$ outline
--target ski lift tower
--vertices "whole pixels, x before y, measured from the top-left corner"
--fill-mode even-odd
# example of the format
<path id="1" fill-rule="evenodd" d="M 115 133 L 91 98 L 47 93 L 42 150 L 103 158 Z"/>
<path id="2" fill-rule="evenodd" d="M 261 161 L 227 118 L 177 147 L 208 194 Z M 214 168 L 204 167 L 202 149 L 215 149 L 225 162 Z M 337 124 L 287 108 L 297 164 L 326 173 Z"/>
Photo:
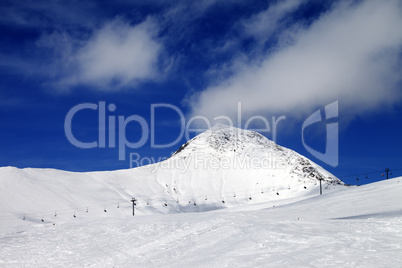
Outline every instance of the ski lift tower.
<path id="1" fill-rule="evenodd" d="M 131 201 L 133 204 L 132 211 L 134 217 L 135 214 L 135 207 L 136 203 L 134 203 L 138 200 L 137 199 L 133 197 L 131 200 Z"/>
<path id="2" fill-rule="evenodd" d="M 388 174 L 390 170 L 391 169 L 387 168 L 385 169 L 386 175 L 386 179 L 388 180 L 389 179 L 389 175 Z M 392 175 L 392 174 L 391 173 L 391 175 Z"/>
<path id="3" fill-rule="evenodd" d="M 320 195 L 322 195 L 322 182 L 323 178 L 321 177 L 319 177 L 320 185 Z"/>

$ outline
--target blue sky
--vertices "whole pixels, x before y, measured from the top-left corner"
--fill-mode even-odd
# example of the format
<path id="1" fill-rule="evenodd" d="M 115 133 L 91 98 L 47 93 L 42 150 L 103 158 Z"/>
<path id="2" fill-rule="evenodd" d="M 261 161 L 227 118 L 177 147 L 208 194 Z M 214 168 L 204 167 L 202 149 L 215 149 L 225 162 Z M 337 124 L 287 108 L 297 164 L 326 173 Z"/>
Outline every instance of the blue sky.
<path id="1" fill-rule="evenodd" d="M 186 137 L 180 135 L 183 129 L 178 112 L 170 107 L 175 106 L 183 115 L 184 123 L 201 116 L 213 123 L 216 116 L 226 116 L 243 129 L 247 120 L 255 116 L 266 118 L 270 125 L 270 132 L 261 133 L 273 140 L 272 118 L 287 117 L 277 123 L 275 140 L 278 144 L 292 149 L 316 162 L 336 175 L 363 174 L 342 178 L 346 183 L 359 184 L 382 179 L 383 169 L 387 167 L 393 169 L 393 176 L 402 174 L 402 90 L 401 86 L 402 6 L 401 1 L 304 1 L 300 0 L 270 1 L 127 1 L 1 1 L 0 7 L 0 166 L 55 168 L 74 171 L 112 170 L 130 167 L 129 154 L 134 153 L 149 158 L 167 157 L 186 141 Z M 327 123 L 337 123 L 339 130 L 339 163 L 335 166 L 319 160 L 308 151 L 302 141 L 302 124 L 315 111 L 337 102 L 338 116 L 327 122 L 321 121 L 305 129 L 305 144 L 321 152 L 325 152 Z M 152 105 L 162 103 L 171 105 L 154 109 L 154 140 L 157 145 L 173 143 L 161 149 L 151 145 L 151 132 L 139 148 L 125 148 L 125 160 L 119 160 L 119 118 L 134 120 L 126 124 L 124 136 L 131 143 L 139 142 L 144 133 L 136 118 L 141 117 L 151 127 Z M 81 104 L 97 105 L 98 109 L 81 109 L 73 116 L 71 129 L 75 138 L 83 142 L 98 142 L 98 147 L 85 149 L 74 146 L 66 136 L 65 127 L 66 117 L 70 110 Z M 105 103 L 106 128 L 99 128 L 99 109 L 101 103 Z M 105 131 L 105 148 L 99 148 L 99 131 Z M 260 128 L 264 126 L 262 120 L 256 119 L 248 128 Z M 202 120 L 194 120 L 190 127 L 206 128 Z M 109 142 L 110 130 L 116 134 L 114 149 Z M 238 124 L 238 105 L 240 101 L 242 121 Z M 116 121 L 115 127 L 109 128 L 110 117 Z M 110 104 L 116 108 L 112 112 L 108 108 Z"/>

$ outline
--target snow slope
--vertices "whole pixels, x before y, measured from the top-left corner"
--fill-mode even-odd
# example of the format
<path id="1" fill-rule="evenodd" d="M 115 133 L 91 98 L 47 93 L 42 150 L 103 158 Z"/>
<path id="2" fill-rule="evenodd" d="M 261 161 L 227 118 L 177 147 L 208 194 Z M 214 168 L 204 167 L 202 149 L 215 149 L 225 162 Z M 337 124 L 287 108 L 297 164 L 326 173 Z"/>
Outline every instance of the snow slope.
<path id="1" fill-rule="evenodd" d="M 160 163 L 139 168 L 106 172 L 77 173 L 48 169 L 19 169 L 11 167 L 0 168 L 0 267 L 6 267 L 185 267 L 402 267 L 402 177 L 359 187 L 348 187 L 332 175 L 311 161 L 288 149 L 279 146 L 256 133 L 218 125 L 196 137 L 184 145 L 170 158 Z M 132 216 L 130 199 L 135 196 L 137 200 L 136 217 Z M 323 183 L 323 195 L 319 195 L 319 178 Z"/>
<path id="2" fill-rule="evenodd" d="M 72 221 L 58 223 L 54 225 L 48 222 L 42 223 L 23 222 L 22 225 L 0 229 L 0 267 L 81 267 L 85 266 L 100 267 L 291 267 L 402 267 L 402 177 L 358 187 L 346 187 L 341 191 L 334 192 L 297 201 L 280 200 L 200 213 L 183 213 L 112 217 L 102 219 L 76 218 Z"/>
<path id="3" fill-rule="evenodd" d="M 72 220 L 73 216 L 91 218 L 123 216 L 131 213 L 131 197 L 137 197 L 137 215 L 185 212 L 206 211 L 249 204 L 293 198 L 305 198 L 319 193 L 319 179 L 322 179 L 325 192 L 346 188 L 342 182 L 334 176 L 306 158 L 289 149 L 279 146 L 258 133 L 221 125 L 218 125 L 195 137 L 180 148 L 171 158 L 159 163 L 133 169 L 116 171 L 79 173 L 48 169 L 19 169 L 11 167 L 0 168 L 0 217 L 4 219 L 0 225 L 18 223 L 23 217 L 27 221 L 61 221 Z"/>

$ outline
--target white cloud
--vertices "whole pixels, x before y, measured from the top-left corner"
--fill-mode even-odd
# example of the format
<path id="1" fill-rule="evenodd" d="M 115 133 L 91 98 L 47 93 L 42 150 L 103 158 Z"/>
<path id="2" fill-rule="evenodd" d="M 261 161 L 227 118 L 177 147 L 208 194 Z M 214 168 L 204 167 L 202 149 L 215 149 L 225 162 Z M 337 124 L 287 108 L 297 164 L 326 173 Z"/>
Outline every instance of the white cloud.
<path id="1" fill-rule="evenodd" d="M 242 64 L 232 76 L 216 85 L 208 87 L 191 101 L 192 115 L 202 115 L 212 118 L 218 115 L 226 115 L 236 118 L 237 101 L 242 101 L 245 114 L 260 113 L 302 113 L 318 105 L 325 105 L 334 100 L 340 100 L 340 104 L 347 108 L 351 116 L 376 108 L 380 105 L 400 102 L 402 95 L 398 85 L 402 79 L 400 56 L 402 45 L 402 11 L 400 1 L 367 1 L 357 4 L 342 4 L 334 6 L 332 10 L 321 16 L 306 29 L 301 26 L 295 33 L 293 24 L 291 32 L 283 32 L 283 36 L 293 35 L 291 45 L 278 48 L 275 53 L 266 55 L 264 59 L 254 63 Z M 265 29 L 254 29 L 258 33 L 264 33 Z M 255 23 L 259 28 L 263 24 Z M 271 26 L 267 25 L 267 32 Z"/>
<path id="2" fill-rule="evenodd" d="M 139 82 L 148 79 L 155 79 L 159 73 L 158 68 L 158 60 L 163 47 L 155 38 L 157 28 L 155 24 L 149 19 L 140 24 L 134 26 L 124 22 L 120 18 L 106 24 L 101 28 L 95 31 L 87 40 L 79 42 L 63 34 L 58 34 L 54 37 L 44 39 L 51 44 L 47 46 L 54 46 L 59 55 L 55 55 L 56 60 L 55 64 L 61 71 L 53 86 L 63 89 L 78 85 L 89 85 L 98 90 L 114 90 L 123 88 L 129 86 L 134 86 Z"/>
<path id="3" fill-rule="evenodd" d="M 255 38 L 259 43 L 263 43 L 276 32 L 281 29 L 284 18 L 290 13 L 296 10 L 305 0 L 287 0 L 285 1 L 280 1 L 274 5 L 270 5 L 268 9 L 252 16 L 252 17 L 242 21 L 242 30 L 244 35 Z"/>

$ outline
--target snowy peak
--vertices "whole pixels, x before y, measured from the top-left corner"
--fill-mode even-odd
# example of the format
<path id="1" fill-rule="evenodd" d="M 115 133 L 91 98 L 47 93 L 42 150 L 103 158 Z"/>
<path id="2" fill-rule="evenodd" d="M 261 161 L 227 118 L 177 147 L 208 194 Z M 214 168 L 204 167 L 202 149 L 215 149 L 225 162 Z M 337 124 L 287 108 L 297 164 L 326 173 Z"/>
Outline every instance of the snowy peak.
<path id="1" fill-rule="evenodd" d="M 209 144 L 213 149 L 218 150 L 227 150 L 231 151 L 237 149 L 250 148 L 267 148 L 275 144 L 259 133 L 257 132 L 222 125 L 218 125 L 205 132 L 205 136 L 209 138 Z"/>
<path id="2" fill-rule="evenodd" d="M 272 149 L 281 150 L 281 147 L 276 145 L 276 144 L 257 132 L 245 130 L 230 126 L 218 124 L 200 134 L 181 146 L 174 154 L 193 152 L 196 151 L 207 150 L 211 153 L 220 153 L 235 152 L 239 153 L 256 149 Z"/>
<path id="3" fill-rule="evenodd" d="M 172 156 L 172 160 L 203 158 L 206 163 L 212 158 L 218 158 L 218 161 L 222 161 L 223 157 L 227 161 L 231 163 L 231 169 L 235 169 L 236 165 L 239 161 L 243 163 L 252 162 L 254 163 L 250 169 L 259 169 L 269 176 L 278 176 L 284 179 L 289 178 L 306 183 L 308 182 L 316 185 L 318 180 L 323 180 L 335 184 L 343 184 L 340 180 L 307 158 L 287 148 L 278 145 L 256 131 L 245 130 L 230 126 L 218 124 L 200 134 L 181 146 Z M 250 167 L 249 164 L 244 166 Z M 265 165 L 269 162 L 269 166 Z"/>

